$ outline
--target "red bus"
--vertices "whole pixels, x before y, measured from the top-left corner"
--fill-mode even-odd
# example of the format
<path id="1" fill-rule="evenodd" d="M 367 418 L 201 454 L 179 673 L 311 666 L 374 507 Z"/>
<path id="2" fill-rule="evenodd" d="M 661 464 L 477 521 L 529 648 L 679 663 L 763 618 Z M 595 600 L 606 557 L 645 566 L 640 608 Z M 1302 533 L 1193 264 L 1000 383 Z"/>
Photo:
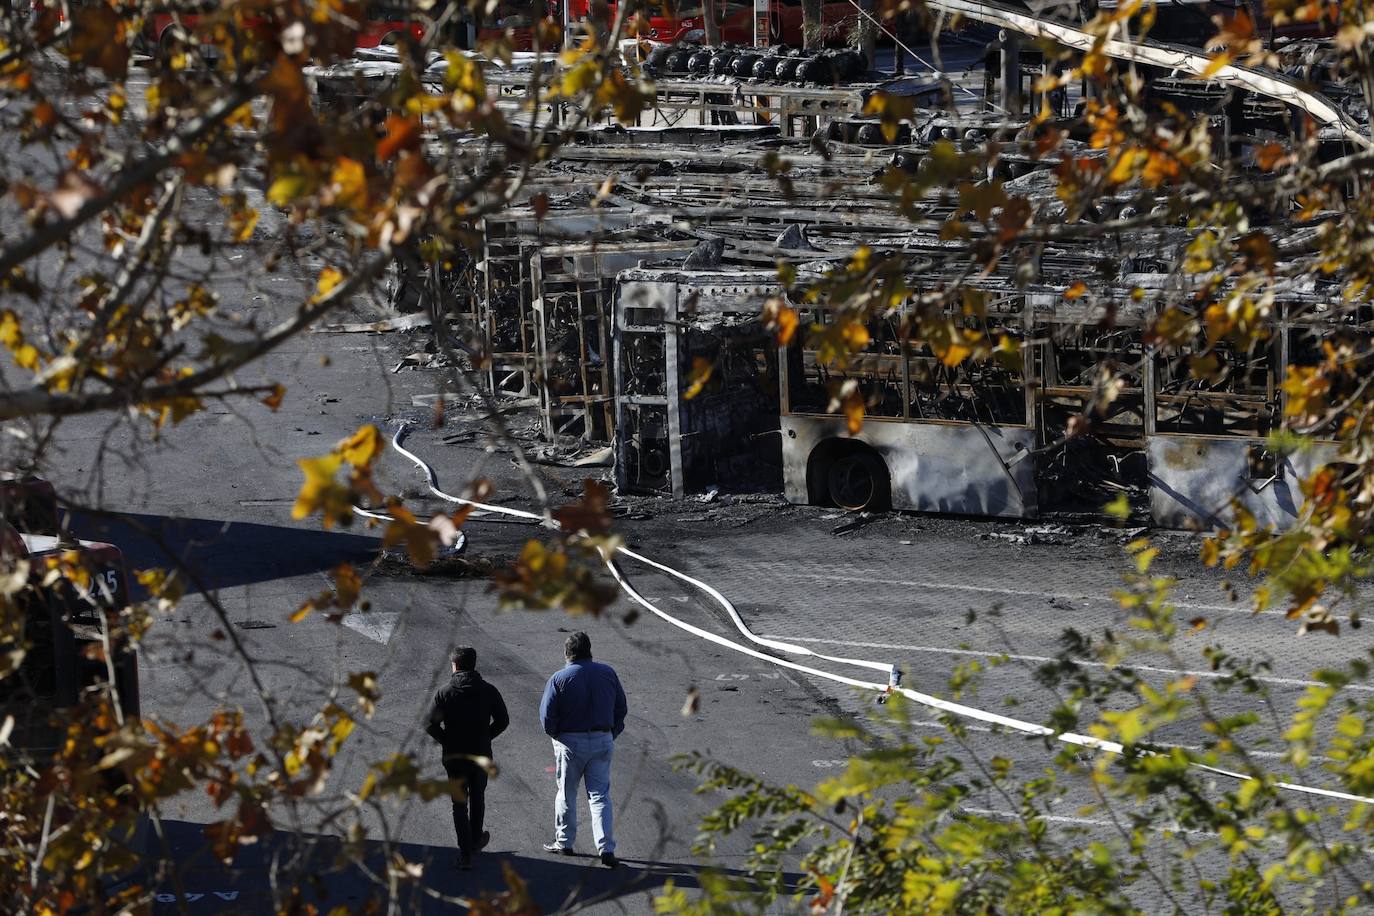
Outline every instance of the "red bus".
<path id="1" fill-rule="evenodd" d="M 370 5 L 356 38 L 356 47 L 365 49 L 396 41 L 407 34 L 418 41 L 425 37 L 425 26 L 410 16 L 404 8 Z M 167 52 L 177 40 L 177 19 L 186 31 L 193 33 L 198 30 L 204 15 L 193 12 L 179 12 L 174 15 L 171 11 L 159 10 L 147 17 L 141 38 L 147 53 Z"/>

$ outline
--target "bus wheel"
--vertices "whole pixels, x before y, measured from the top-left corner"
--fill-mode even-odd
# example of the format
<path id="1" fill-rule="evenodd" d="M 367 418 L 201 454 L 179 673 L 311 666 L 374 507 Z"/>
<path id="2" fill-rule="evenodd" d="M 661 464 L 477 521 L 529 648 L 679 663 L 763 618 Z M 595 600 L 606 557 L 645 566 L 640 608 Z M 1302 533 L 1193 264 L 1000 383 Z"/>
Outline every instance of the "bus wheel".
<path id="1" fill-rule="evenodd" d="M 888 472 L 881 458 L 869 449 L 856 449 L 841 455 L 834 459 L 827 472 L 827 482 L 830 499 L 838 507 L 849 511 L 878 510 L 885 508 L 890 500 L 890 485 Z"/>

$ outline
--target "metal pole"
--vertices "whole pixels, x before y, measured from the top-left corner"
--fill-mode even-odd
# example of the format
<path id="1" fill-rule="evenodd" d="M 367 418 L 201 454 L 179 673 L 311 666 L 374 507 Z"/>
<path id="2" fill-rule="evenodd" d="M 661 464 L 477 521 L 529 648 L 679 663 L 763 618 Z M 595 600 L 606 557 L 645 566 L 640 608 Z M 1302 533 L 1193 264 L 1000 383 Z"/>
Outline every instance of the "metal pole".
<path id="1" fill-rule="evenodd" d="M 1019 34 L 1009 30 L 1002 30 L 999 36 L 1001 47 L 1001 105 L 1009 115 L 1019 116 L 1022 112 L 1020 85 L 1019 46 Z"/>

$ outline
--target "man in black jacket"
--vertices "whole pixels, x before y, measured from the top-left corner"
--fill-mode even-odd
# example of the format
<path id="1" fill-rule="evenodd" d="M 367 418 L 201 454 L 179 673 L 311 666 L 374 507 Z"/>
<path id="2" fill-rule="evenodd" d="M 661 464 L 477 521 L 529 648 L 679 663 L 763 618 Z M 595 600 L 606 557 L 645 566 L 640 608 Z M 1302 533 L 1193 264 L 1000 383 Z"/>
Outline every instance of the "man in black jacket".
<path id="1" fill-rule="evenodd" d="M 464 782 L 466 799 L 453 801 L 453 814 L 459 852 L 458 867 L 471 868 L 471 856 L 486 846 L 490 837 L 483 829 L 487 770 L 472 758 L 492 756 L 492 740 L 509 726 L 509 718 L 501 693 L 476 671 L 476 650 L 470 647 L 457 647 L 451 654 L 453 675 L 449 683 L 437 692 L 428 715 L 426 731 L 442 748 L 444 765 L 448 778 Z"/>

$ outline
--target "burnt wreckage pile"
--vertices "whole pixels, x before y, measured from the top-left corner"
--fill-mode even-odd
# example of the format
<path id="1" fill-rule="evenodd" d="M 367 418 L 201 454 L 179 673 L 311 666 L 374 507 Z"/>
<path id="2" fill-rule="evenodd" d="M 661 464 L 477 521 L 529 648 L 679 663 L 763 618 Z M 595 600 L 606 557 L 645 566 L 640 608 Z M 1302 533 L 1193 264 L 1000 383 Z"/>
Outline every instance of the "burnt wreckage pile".
<path id="1" fill-rule="evenodd" d="M 957 277 L 966 240 L 949 240 L 939 231 L 958 206 L 938 188 L 916 204 L 916 218 L 898 214 L 880 180 L 888 167 L 918 170 L 940 140 L 970 149 L 996 136 L 1003 150 L 991 176 L 1053 217 L 1053 169 L 1061 156 L 1095 156 L 1082 135 L 1041 156 L 1022 110 L 1047 106 L 1070 120 L 1082 94 L 1033 95 L 1046 63 L 1002 34 L 984 59 L 989 75 L 982 88 L 910 78 L 877 83 L 850 52 L 801 54 L 758 49 L 657 48 L 645 63 L 657 75 L 654 123 L 585 131 L 527 179 L 524 204 L 485 218 L 481 252 L 427 288 L 440 291 L 438 306 L 471 328 L 492 391 L 537 398 L 546 438 L 614 444 L 616 480 L 621 489 L 683 496 L 708 490 L 784 492 L 789 501 L 1027 518 L 1054 510 L 1093 511 L 1122 493 L 1158 524 L 1177 527 L 1222 522 L 1236 497 L 1263 522 L 1288 523 L 1302 503 L 1297 480 L 1336 455 L 1329 440 L 1293 454 L 1273 455 L 1265 445 L 1282 421 L 1286 369 L 1316 359 L 1324 335 L 1366 333 L 1318 281 L 1274 286 L 1270 344 L 1252 353 L 1210 348 L 1220 367 L 1201 382 L 1189 372 L 1190 351 L 1161 353 L 1148 345 L 1143 331 L 1158 310 L 1188 294 L 1174 268 L 1191 235 L 1181 227 L 1120 232 L 1086 241 L 1015 247 L 974 284 Z M 800 312 L 802 328 L 833 320 L 829 308 L 791 299 L 779 280 L 778 262 L 794 267 L 799 285 L 845 263 L 859 245 L 905 257 L 916 293 L 964 284 L 969 307 L 955 310 L 984 333 L 1021 342 L 1016 358 L 948 365 L 903 334 L 901 313 L 871 323 L 867 347 L 844 366 L 829 365 L 799 335 L 780 349 L 759 316 L 766 300 L 780 296 Z M 1244 163 L 1256 147 L 1307 130 L 1312 97 L 1275 97 L 1148 69 L 1150 99 L 1207 118 L 1217 145 Z M 1330 87 L 1335 113 L 1316 138 L 1331 157 L 1351 150 L 1348 130 L 1367 118 L 1357 94 Z M 916 97 L 916 111 L 894 138 L 861 111 L 877 86 Z M 1100 200 L 1084 220 L 1115 220 L 1163 203 L 1143 192 Z M 848 381 L 864 395 L 865 423 L 855 435 L 834 411 L 835 384 Z M 1288 201 L 1273 201 L 1273 212 L 1252 214 L 1252 224 L 1286 229 Z M 1320 85 L 1322 74 L 1306 68 L 1300 42 L 1291 76 Z M 497 92 L 518 94 L 518 78 L 493 74 Z M 1091 296 L 1065 297 L 1066 289 L 1086 279 Z M 1086 415 L 1089 434 L 1070 435 Z M 789 194 L 779 192 L 782 161 Z"/>

